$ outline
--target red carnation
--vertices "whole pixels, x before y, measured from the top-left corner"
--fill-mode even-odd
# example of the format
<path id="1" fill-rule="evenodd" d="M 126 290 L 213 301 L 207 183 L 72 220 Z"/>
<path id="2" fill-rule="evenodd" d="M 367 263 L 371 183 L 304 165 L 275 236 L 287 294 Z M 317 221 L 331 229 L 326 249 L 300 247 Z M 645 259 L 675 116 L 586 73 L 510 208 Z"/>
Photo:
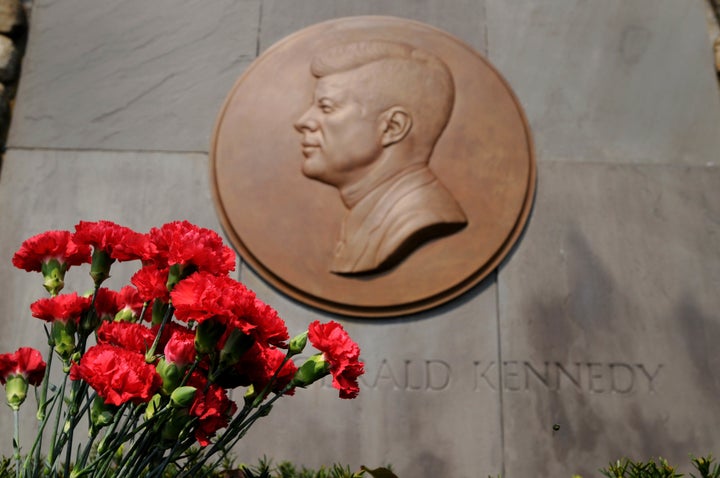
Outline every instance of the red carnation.
<path id="1" fill-rule="evenodd" d="M 80 221 L 75 227 L 75 239 L 78 243 L 88 245 L 107 253 L 111 258 L 121 261 L 125 261 L 139 259 L 141 256 L 133 249 L 132 245 L 145 240 L 143 235 L 128 228 L 106 220 L 102 220 L 95 222 Z"/>
<path id="2" fill-rule="evenodd" d="M 175 221 L 166 224 L 159 228 L 154 228 L 148 233 L 150 240 L 158 250 L 155 256 L 151 258 L 159 266 L 170 265 L 168 266 L 178 265 L 184 268 L 188 267 L 218 275 L 224 275 L 235 269 L 235 255 L 231 248 L 224 245 L 221 237 L 215 232 L 209 229 L 201 228 L 186 221 Z"/>
<path id="3" fill-rule="evenodd" d="M 82 357 L 79 363 L 74 363 L 71 368 L 70 373 L 71 380 L 84 380 L 95 390 L 105 403 L 118 406 L 130 401 L 135 404 L 147 403 L 159 389 L 162 382 L 153 365 L 147 364 L 143 354 L 106 344 L 101 344 L 90 348 Z"/>
<path id="4" fill-rule="evenodd" d="M 144 266 L 140 269 L 131 277 L 130 281 L 137 289 L 141 300 L 148 302 L 154 299 L 159 299 L 166 303 L 168 302 L 170 297 L 167 285 L 169 270 L 168 268 L 159 268 L 154 264 Z"/>
<path id="5" fill-rule="evenodd" d="M 340 390 L 340 398 L 355 398 L 359 392 L 358 377 L 364 373 L 364 365 L 359 360 L 360 351 L 359 347 L 349 336 L 338 322 L 331 321 L 321 325 L 319 321 L 315 321 L 308 326 L 308 338 L 315 348 L 321 351 L 324 359 L 328 362 L 333 379 L 333 386 Z"/>
<path id="6" fill-rule="evenodd" d="M 28 347 L 21 347 L 15 353 L 0 354 L 0 383 L 5 384 L 8 378 L 15 376 L 22 376 L 29 385 L 38 386 L 42 382 L 45 373 L 46 365 L 40 352 L 35 349 Z"/>
<path id="7" fill-rule="evenodd" d="M 33 316 L 49 322 L 59 321 L 64 323 L 71 322 L 76 324 L 82 314 L 90 308 L 91 302 L 90 298 L 78 296 L 76 292 L 71 294 L 64 294 L 49 298 L 41 299 L 31 304 L 30 308 Z"/>
<path id="8" fill-rule="evenodd" d="M 164 352 L 165 360 L 174 364 L 180 369 L 194 362 L 196 355 L 195 342 L 195 333 L 189 330 L 178 326 L 173 329 L 171 335 L 164 348 Z"/>
<path id="9" fill-rule="evenodd" d="M 274 347 L 266 347 L 256 344 L 247 354 L 242 357 L 240 362 L 237 367 L 239 369 L 244 368 L 247 372 L 254 387 L 256 392 L 260 393 L 269 383 L 283 362 L 286 356 L 285 352 Z M 297 368 L 293 361 L 287 361 L 279 371 L 272 386 L 271 391 L 276 392 L 280 392 L 288 385 L 295 375 Z M 292 395 L 295 391 L 291 391 L 287 394 Z"/>
<path id="10" fill-rule="evenodd" d="M 90 248 L 86 245 L 76 243 L 70 231 L 60 231 L 54 230 L 44 232 L 25 240 L 18 251 L 13 255 L 12 262 L 15 267 L 29 271 L 41 272 L 43 264 L 53 259 L 57 260 L 66 270 L 71 266 L 90 262 Z"/>
<path id="11" fill-rule="evenodd" d="M 229 399 L 225 390 L 217 385 L 212 383 L 207 386 L 206 380 L 194 374 L 188 384 L 197 388 L 193 403 L 190 408 L 190 415 L 198 418 L 198 422 L 195 430 L 195 438 L 201 446 L 207 446 L 212 438 L 219 429 L 226 427 L 229 423 L 231 418 L 237 410 L 237 405 Z"/>
<path id="12" fill-rule="evenodd" d="M 120 316 L 116 317 L 116 320 L 122 320 L 131 321 L 138 318 L 144 306 L 144 302 L 136 288 L 130 285 L 127 285 L 119 290 L 117 299 L 119 307 Z"/>
<path id="13" fill-rule="evenodd" d="M 264 343 L 284 348 L 287 346 L 287 340 L 289 340 L 289 334 L 285 323 L 279 316 L 276 310 L 263 302 L 259 299 L 255 298 L 253 305 L 252 312 L 243 318 L 257 327 L 254 332 L 254 334 L 258 340 Z"/>
<path id="14" fill-rule="evenodd" d="M 125 236 L 123 241 L 114 245 L 114 252 L 120 261 L 139 259 L 143 261 L 143 264 L 153 263 L 152 259 L 157 253 L 157 247 L 153 244 L 148 235 L 133 231 Z"/>
<path id="15" fill-rule="evenodd" d="M 118 292 L 105 288 L 101 288 L 96 291 L 94 304 L 97 315 L 99 319 L 109 321 L 113 320 L 120 309 Z"/>
<path id="16" fill-rule="evenodd" d="M 197 272 L 177 284 L 172 291 L 171 297 L 177 319 L 185 322 L 192 320 L 200 323 L 213 317 L 228 325 L 232 325 L 245 333 L 249 332 L 256 327 L 243 318 L 248 315 L 254 310 L 255 294 L 238 282 L 226 276 L 217 276 L 207 272 Z"/>
<path id="17" fill-rule="evenodd" d="M 142 354 L 144 354 L 152 345 L 156 335 L 154 331 L 141 324 L 125 322 L 103 322 L 97 330 L 97 339 L 99 344 L 108 344 L 116 346 Z"/>

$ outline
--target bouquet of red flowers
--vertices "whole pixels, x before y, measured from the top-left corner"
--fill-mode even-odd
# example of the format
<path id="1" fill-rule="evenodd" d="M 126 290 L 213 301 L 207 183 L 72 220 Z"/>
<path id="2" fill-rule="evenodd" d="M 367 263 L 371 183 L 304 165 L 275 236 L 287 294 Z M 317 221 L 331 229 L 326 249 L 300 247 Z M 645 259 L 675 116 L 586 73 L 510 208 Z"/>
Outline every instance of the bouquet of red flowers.
<path id="1" fill-rule="evenodd" d="M 227 274 L 235 268 L 235 254 L 215 232 L 184 222 L 172 222 L 143 234 L 108 221 L 81 222 L 71 231 L 48 231 L 26 240 L 11 260 L 16 267 L 41 273 L 49 296 L 31 304 L 32 315 L 44 321 L 50 349 L 46 364 L 39 351 L 24 346 L 12 354 L 0 354 L 0 381 L 5 385 L 8 403 L 15 413 L 14 451 L 18 476 L 133 477 L 137 476 L 160 477 L 170 467 L 181 476 L 193 476 L 218 464 L 258 418 L 267 415 L 275 401 L 330 374 L 341 398 L 355 398 L 359 392 L 358 377 L 364 372 L 357 346 L 339 324 L 312 322 L 306 331 L 291 339 L 286 326 L 275 310 L 258 299 L 253 292 Z M 37 387 L 39 427 L 37 437 L 23 459 L 20 450 L 18 411 L 30 385 Z M 68 269 L 88 262 L 94 286 L 89 294 L 61 294 Z M 103 287 L 114 261 L 134 261 L 142 264 L 128 284 L 117 292 Z M 89 418 L 89 437 L 83 447 L 74 448 L 75 430 L 83 417 Z M 319 351 L 298 367 L 293 360 L 309 342 Z M 53 360 L 63 365 L 60 384 L 50 385 Z M 243 387 L 242 404 L 236 404 L 227 392 Z"/>

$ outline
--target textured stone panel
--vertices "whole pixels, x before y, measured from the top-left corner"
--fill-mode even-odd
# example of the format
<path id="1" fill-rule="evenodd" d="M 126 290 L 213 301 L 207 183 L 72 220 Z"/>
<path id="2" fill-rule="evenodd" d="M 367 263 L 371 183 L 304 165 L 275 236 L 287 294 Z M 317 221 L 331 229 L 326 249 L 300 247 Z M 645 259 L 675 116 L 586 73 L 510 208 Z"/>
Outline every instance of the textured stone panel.
<path id="1" fill-rule="evenodd" d="M 499 310 L 501 329 L 502 387 L 506 476 L 592 476 L 610 460 L 628 455 L 640 460 L 660 455 L 687 466 L 689 452 L 698 455 L 717 451 L 720 446 L 720 392 L 718 344 L 720 340 L 720 170 L 716 167 L 635 166 L 548 162 L 540 167 L 537 199 L 532 220 L 516 252 L 499 272 Z"/>
<path id="2" fill-rule="evenodd" d="M 704 164 L 717 161 L 720 144 L 720 98 L 712 63 L 712 53 L 706 32 L 703 0 L 612 0 L 597 2 L 583 0 L 519 1 L 490 0 L 487 4 L 488 44 L 489 58 L 508 79 L 526 110 L 536 142 L 538 157 L 574 161 L 595 161 Z"/>
<path id="3" fill-rule="evenodd" d="M 259 7 L 258 0 L 177 1 L 167 0 L 148 2 L 140 0 L 119 1 L 41 0 L 34 4 L 30 36 L 9 145 L 20 147 L 194 151 L 207 151 L 214 121 L 226 93 L 247 64 L 255 56 Z"/>
<path id="4" fill-rule="evenodd" d="M 262 51 L 284 37 L 309 25 L 339 17 L 362 15 L 379 15 L 403 17 L 431 24 L 456 36 L 483 54 L 486 46 L 485 29 L 485 0 L 366 0 L 362 1 L 350 0 L 263 0 L 262 17 L 260 32 L 260 47 Z"/>
<path id="5" fill-rule="evenodd" d="M 250 269 L 243 268 L 242 280 L 262 298 L 275 307 L 286 321 L 292 334 L 302 332 L 312 320 L 339 320 L 360 345 L 366 368 L 359 397 L 354 400 L 339 400 L 335 389 L 328 384 L 323 387 L 312 386 L 278 402 L 270 416 L 257 424 L 237 450 L 238 459 L 250 461 L 268 452 L 276 459 L 314 466 L 336 462 L 347 463 L 356 469 L 362 464 L 372 467 L 390 464 L 400 477 L 435 478 L 439 477 L 474 478 L 500 473 L 501 448 L 498 391 L 483 384 L 497 381 L 497 375 L 483 378 L 478 371 L 497 357 L 496 288 L 494 280 L 488 280 L 449 305 L 409 318 L 381 320 L 349 320 L 314 311 L 285 298 L 261 281 Z"/>

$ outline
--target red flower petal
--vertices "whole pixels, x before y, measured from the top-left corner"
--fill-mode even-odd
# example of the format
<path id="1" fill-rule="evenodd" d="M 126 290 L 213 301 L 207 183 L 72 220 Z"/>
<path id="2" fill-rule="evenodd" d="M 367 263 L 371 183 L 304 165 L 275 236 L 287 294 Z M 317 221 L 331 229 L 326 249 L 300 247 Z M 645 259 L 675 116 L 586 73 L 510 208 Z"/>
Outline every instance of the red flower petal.
<path id="1" fill-rule="evenodd" d="M 22 347 L 12 354 L 4 354 L 0 355 L 0 383 L 5 384 L 7 380 L 10 376 L 23 375 L 27 381 L 31 385 L 35 386 L 40 385 L 44 377 L 46 365 L 40 352 L 33 348 L 27 347 Z"/>
<path id="2" fill-rule="evenodd" d="M 106 344 L 102 344 L 89 348 L 79 362 L 72 365 L 69 376 L 73 380 L 85 380 L 103 399 L 105 403 L 118 406 L 128 402 L 138 404 L 148 402 L 160 387 L 162 383 L 162 379 L 157 373 L 154 366 L 146 363 L 143 354 Z"/>
<path id="3" fill-rule="evenodd" d="M 51 259 L 55 259 L 68 267 L 90 262 L 90 248 L 85 245 L 80 245 L 73 240 L 73 235 L 68 231 L 55 231 L 47 231 L 32 237 L 23 242 L 20 248 L 13 256 L 12 262 L 15 267 L 29 271 L 40 272 L 43 263 L 47 262 Z"/>
<path id="4" fill-rule="evenodd" d="M 109 254 L 111 258 L 121 261 L 135 260 L 141 257 L 140 253 L 136 251 L 134 246 L 138 244 L 144 244 L 147 239 L 143 235 L 128 228 L 106 220 L 101 220 L 96 222 L 81 221 L 75 227 L 76 231 L 74 237 L 76 242 L 99 249 Z"/>
<path id="5" fill-rule="evenodd" d="M 308 338 L 315 348 L 323 352 L 325 360 L 329 363 L 331 373 L 333 377 L 333 386 L 339 390 L 340 398 L 355 398 L 359 392 L 358 377 L 364 373 L 364 365 L 359 360 L 360 351 L 359 347 L 349 336 L 342 326 L 336 322 L 332 321 L 326 324 L 315 321 L 308 326 Z"/>
<path id="6" fill-rule="evenodd" d="M 91 302 L 90 298 L 78 296 L 77 293 L 59 295 L 54 297 L 41 299 L 31 304 L 30 308 L 33 316 L 49 322 L 57 320 L 64 322 L 73 321 L 76 323 L 82 314 L 90 308 Z"/>
<path id="7" fill-rule="evenodd" d="M 154 228 L 147 234 L 157 250 L 155 255 L 149 259 L 160 265 L 170 265 L 179 264 L 185 266 L 194 266 L 197 270 L 219 275 L 225 275 L 230 271 L 235 270 L 235 255 L 231 248 L 224 245 L 221 237 L 211 229 L 201 228 L 186 221 L 175 221 L 164 225 L 160 228 Z"/>
<path id="8" fill-rule="evenodd" d="M 144 354 L 153 344 L 156 334 L 155 332 L 142 324 L 123 322 L 103 322 L 97 330 L 97 339 L 99 344 L 109 344 L 133 351 L 140 354 Z"/>

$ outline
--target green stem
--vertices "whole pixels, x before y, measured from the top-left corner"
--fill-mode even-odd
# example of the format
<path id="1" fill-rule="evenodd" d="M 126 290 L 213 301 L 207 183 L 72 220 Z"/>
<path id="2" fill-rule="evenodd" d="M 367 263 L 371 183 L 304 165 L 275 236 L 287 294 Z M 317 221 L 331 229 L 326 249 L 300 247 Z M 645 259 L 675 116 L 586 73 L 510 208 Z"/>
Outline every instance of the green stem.
<path id="1" fill-rule="evenodd" d="M 230 449 L 243 437 L 253 423 L 260 417 L 265 415 L 268 408 L 294 386 L 290 382 L 282 391 L 278 393 L 248 418 L 248 416 L 255 407 L 255 403 L 251 406 L 244 407 L 240 414 L 231 421 L 226 430 L 205 456 L 200 460 L 188 471 L 180 476 L 184 477 L 188 477 L 193 475 L 199 471 L 202 467 L 216 452 L 221 451 L 222 453 L 220 457 L 213 466 L 214 467 L 228 454 Z M 229 447 L 225 446 L 231 442 L 233 444 Z"/>
<path id="2" fill-rule="evenodd" d="M 89 439 L 75 467 L 77 469 L 82 470 L 86 463 L 93 444 L 95 440 L 99 433 L 99 429 L 92 428 Z"/>
<path id="3" fill-rule="evenodd" d="M 16 478 L 20 478 L 20 465 L 21 461 L 20 448 L 20 439 L 19 416 L 19 409 L 14 409 L 14 432 L 13 441 L 14 455 L 16 466 Z"/>
<path id="4" fill-rule="evenodd" d="M 155 352 L 160 340 L 165 327 L 174 313 L 174 308 L 172 304 L 169 304 L 167 310 L 164 315 L 156 336 L 151 347 L 146 354 L 146 361 L 152 358 L 154 358 Z"/>
<path id="5" fill-rule="evenodd" d="M 190 367 L 186 372 L 182 380 L 178 386 L 179 387 L 181 387 L 185 385 L 187 381 L 200 363 L 201 359 L 199 355 L 196 355 L 195 361 L 193 363 Z"/>
<path id="6" fill-rule="evenodd" d="M 230 436 L 228 446 L 227 442 L 223 443 L 222 448 L 222 452 L 213 467 L 217 466 L 227 455 L 230 451 L 244 436 L 257 419 L 266 415 L 266 411 L 273 405 L 273 403 L 283 396 L 286 392 L 292 388 L 292 384 L 288 384 L 283 390 L 272 398 L 265 404 L 260 407 L 256 413 L 251 416 L 237 427 L 236 436 Z M 225 434 L 221 437 L 225 439 Z"/>
<path id="7" fill-rule="evenodd" d="M 48 452 L 47 466 L 49 470 L 53 469 L 55 461 L 57 457 L 56 447 L 58 436 L 58 430 L 63 407 L 62 405 L 64 400 L 66 384 L 68 377 L 66 373 L 59 392 L 60 400 L 60 406 L 55 411 L 55 418 L 53 431 L 52 431 L 50 448 Z"/>
<path id="8" fill-rule="evenodd" d="M 143 431 L 138 440 L 134 442 L 130 450 L 120 463 L 117 470 L 117 477 L 130 476 L 134 476 L 130 473 L 125 472 L 134 469 L 138 459 L 147 451 L 147 447 L 152 444 L 150 438 L 152 434 L 150 428 L 146 427 Z"/>
<path id="9" fill-rule="evenodd" d="M 80 408 L 79 403 L 85 395 L 87 388 L 87 384 L 83 381 L 75 381 L 72 385 L 69 402 L 70 403 L 66 417 L 64 429 L 60 441 L 60 449 L 66 445 L 66 458 L 64 466 L 64 476 L 69 477 L 69 469 L 72 456 L 74 435 L 74 430 L 79 420 L 79 413 Z"/>
<path id="10" fill-rule="evenodd" d="M 32 458 L 33 470 L 40 464 L 40 456 L 43 436 L 45 427 L 49 421 L 49 415 L 45 415 L 45 416 L 40 423 L 36 437 L 30 451 L 27 456 L 23 468 L 24 476 L 34 476 L 37 474 L 33 471 L 28 471 L 28 466 L 29 468 Z M 49 412 L 51 412 L 60 398 L 59 394 L 55 394 L 52 399 L 48 402 L 49 408 Z"/>
<path id="11" fill-rule="evenodd" d="M 160 410 L 151 418 L 129 432 L 125 439 L 132 437 L 141 430 L 143 430 L 138 440 L 135 441 L 127 454 L 122 460 L 118 468 L 117 476 L 134 476 L 126 471 L 132 470 L 137 466 L 139 458 L 143 455 L 154 442 L 157 437 L 152 427 L 160 420 L 173 411 L 169 405 Z"/>
<path id="12" fill-rule="evenodd" d="M 117 448 L 124 440 L 125 432 L 122 432 L 103 446 L 103 450 L 96 461 L 99 472 L 95 475 L 102 477 L 107 476 L 107 471 L 114 457 Z M 113 423 L 109 431 L 105 432 L 105 439 L 112 437 L 116 431 L 121 421 L 123 421 L 122 417 L 132 404 L 124 403 L 116 414 L 116 419 Z M 124 421 L 123 425 L 119 427 L 121 431 L 125 430 L 131 421 L 134 423 L 139 417 L 139 410 L 136 408 L 125 415 Z"/>
<path id="13" fill-rule="evenodd" d="M 281 370 L 290 359 L 289 351 L 280 366 L 276 370 L 273 375 L 264 388 L 260 394 L 254 399 L 252 406 L 253 408 L 258 406 L 263 402 L 264 398 L 269 392 Z M 281 395 L 285 393 L 290 388 L 286 387 L 286 389 L 281 392 Z"/>
<path id="14" fill-rule="evenodd" d="M 45 415 L 47 403 L 47 394 L 49 383 L 50 370 L 51 370 L 54 354 L 54 344 L 49 342 L 49 353 L 42 385 L 37 415 L 38 420 L 43 420 Z M 49 333 L 46 326 L 46 333 L 51 341 Z"/>
<path id="15" fill-rule="evenodd" d="M 184 440 L 179 440 L 175 443 L 165 459 L 161 464 L 149 473 L 148 472 L 147 478 L 161 478 L 165 469 L 173 459 L 176 459 L 190 447 L 194 442 L 194 437 L 191 436 Z M 195 421 L 193 420 L 186 424 L 180 434 L 181 438 L 185 432 L 190 430 Z"/>

